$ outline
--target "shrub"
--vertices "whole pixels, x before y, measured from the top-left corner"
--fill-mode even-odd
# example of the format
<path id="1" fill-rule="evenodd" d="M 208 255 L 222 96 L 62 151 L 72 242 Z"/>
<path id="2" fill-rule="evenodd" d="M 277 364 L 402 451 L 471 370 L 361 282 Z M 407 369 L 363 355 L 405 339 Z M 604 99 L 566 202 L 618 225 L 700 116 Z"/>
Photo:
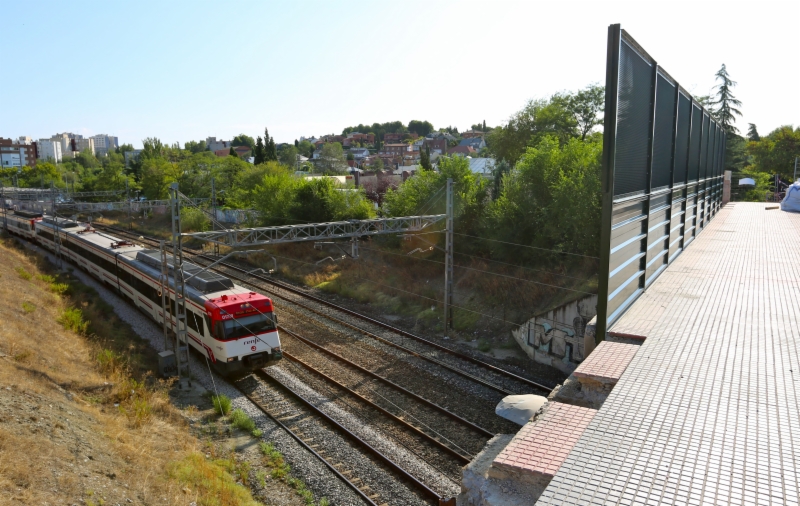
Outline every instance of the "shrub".
<path id="1" fill-rule="evenodd" d="M 26 271 L 23 267 L 17 267 L 15 270 L 22 279 L 26 280 L 30 280 L 32 277 L 32 275 Z"/>
<path id="2" fill-rule="evenodd" d="M 70 286 L 66 283 L 51 283 L 48 288 L 51 292 L 57 295 L 61 296 L 66 294 L 69 290 Z"/>
<path id="3" fill-rule="evenodd" d="M 227 396 L 223 395 L 213 395 L 212 398 L 212 402 L 214 406 L 215 411 L 220 415 L 228 415 L 231 410 L 231 400 Z"/>
<path id="4" fill-rule="evenodd" d="M 66 330 L 70 330 L 84 336 L 88 328 L 89 322 L 83 320 L 83 312 L 78 308 L 68 308 L 62 312 L 61 316 L 57 320 Z"/>
<path id="5" fill-rule="evenodd" d="M 491 345 L 489 341 L 484 339 L 480 339 L 477 346 L 478 350 L 485 353 L 490 351 L 491 349 Z"/>
<path id="6" fill-rule="evenodd" d="M 110 374 L 117 370 L 122 366 L 123 358 L 122 356 L 109 349 L 102 349 L 97 355 L 96 359 L 99 365 L 101 371 L 105 374 Z"/>
<path id="7" fill-rule="evenodd" d="M 55 277 L 51 275 L 42 274 L 38 274 L 37 273 L 36 278 L 47 283 L 54 283 L 55 281 Z"/>
<path id="8" fill-rule="evenodd" d="M 28 313 L 32 313 L 36 308 L 36 306 L 29 302 L 26 301 L 22 303 L 22 307 L 25 312 Z"/>
<path id="9" fill-rule="evenodd" d="M 242 410 L 237 408 L 231 412 L 230 417 L 230 421 L 232 426 L 246 431 L 251 433 L 256 429 L 254 421 Z"/>

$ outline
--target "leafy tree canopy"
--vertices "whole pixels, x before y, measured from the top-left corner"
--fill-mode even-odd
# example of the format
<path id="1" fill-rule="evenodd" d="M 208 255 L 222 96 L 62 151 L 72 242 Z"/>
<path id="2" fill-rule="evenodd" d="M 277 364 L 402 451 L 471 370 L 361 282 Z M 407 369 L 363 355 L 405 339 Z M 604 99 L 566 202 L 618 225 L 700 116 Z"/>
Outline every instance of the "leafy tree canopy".
<path id="1" fill-rule="evenodd" d="M 434 127 L 430 122 L 426 121 L 411 120 L 409 123 L 407 128 L 409 132 L 415 133 L 423 137 L 430 133 L 434 131 Z"/>
<path id="2" fill-rule="evenodd" d="M 238 135 L 232 140 L 231 145 L 234 147 L 242 146 L 246 146 L 252 150 L 255 146 L 255 141 L 252 137 L 242 133 Z"/>
<path id="3" fill-rule="evenodd" d="M 747 146 L 747 150 L 753 157 L 753 166 L 756 171 L 772 174 L 779 174 L 784 180 L 792 180 L 794 176 L 794 168 L 795 158 L 800 156 L 800 127 L 793 128 L 790 124 L 776 129 L 757 141 L 750 141 Z"/>

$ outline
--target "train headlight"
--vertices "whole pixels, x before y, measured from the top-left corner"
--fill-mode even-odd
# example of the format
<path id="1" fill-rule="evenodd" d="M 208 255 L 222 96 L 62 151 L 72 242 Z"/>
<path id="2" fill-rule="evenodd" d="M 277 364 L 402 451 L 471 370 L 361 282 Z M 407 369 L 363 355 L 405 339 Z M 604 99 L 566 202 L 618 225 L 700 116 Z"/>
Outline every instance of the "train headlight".
<path id="1" fill-rule="evenodd" d="M 281 353 L 281 349 L 278 345 L 278 347 L 274 347 L 272 348 L 272 352 L 277 353 Z"/>
<path id="2" fill-rule="evenodd" d="M 227 360 L 227 362 L 232 362 L 236 361 L 236 357 L 229 357 Z"/>

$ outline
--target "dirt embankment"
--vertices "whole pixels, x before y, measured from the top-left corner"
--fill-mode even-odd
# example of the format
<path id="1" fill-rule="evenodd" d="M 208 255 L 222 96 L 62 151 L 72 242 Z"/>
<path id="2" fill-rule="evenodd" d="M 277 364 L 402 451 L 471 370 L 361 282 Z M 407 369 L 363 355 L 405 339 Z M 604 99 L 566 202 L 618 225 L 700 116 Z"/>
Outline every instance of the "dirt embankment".
<path id="1" fill-rule="evenodd" d="M 94 290 L 55 270 L 37 256 L 16 245 L 14 240 L 0 235 L 0 456 L 0 504 L 41 505 L 52 504 L 113 505 L 142 504 L 221 505 L 240 506 L 258 504 L 245 484 L 260 480 L 259 494 L 267 496 L 263 474 L 256 480 L 250 465 L 227 449 L 231 446 L 223 439 L 237 437 L 237 431 L 225 428 L 229 422 L 207 411 L 208 398 L 178 410 L 171 401 L 169 384 L 155 379 L 149 371 L 155 364 L 155 354 Z M 309 504 L 290 485 L 274 482 L 276 496 L 287 498 L 281 504 Z M 220 427 L 213 436 L 208 436 L 208 422 Z"/>

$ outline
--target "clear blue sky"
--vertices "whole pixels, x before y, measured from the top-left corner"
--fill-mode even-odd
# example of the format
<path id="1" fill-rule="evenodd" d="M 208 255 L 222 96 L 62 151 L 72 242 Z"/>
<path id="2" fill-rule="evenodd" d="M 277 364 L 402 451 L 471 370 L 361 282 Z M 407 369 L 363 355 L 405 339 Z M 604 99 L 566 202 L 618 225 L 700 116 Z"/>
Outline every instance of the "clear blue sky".
<path id="1" fill-rule="evenodd" d="M 437 127 L 453 125 L 463 129 L 480 120 L 499 125 L 528 100 L 604 81 L 607 25 L 619 22 L 688 90 L 706 95 L 714 84 L 713 75 L 723 62 L 739 85 L 734 91 L 743 104 L 739 127 L 743 132 L 752 121 L 763 134 L 782 124 L 800 124 L 800 71 L 796 49 L 800 34 L 800 2 L 639 2 L 385 1 L 204 2 L 167 0 L 158 2 L 142 1 L 3 2 L 0 42 L 4 63 L 0 86 L 0 137 L 45 137 L 64 130 L 87 134 L 108 133 L 140 148 L 142 139 L 151 135 L 169 143 L 213 137 L 228 139 L 241 132 L 256 137 L 266 125 L 277 142 L 336 132 L 351 124 L 417 119 L 430 121 Z"/>

